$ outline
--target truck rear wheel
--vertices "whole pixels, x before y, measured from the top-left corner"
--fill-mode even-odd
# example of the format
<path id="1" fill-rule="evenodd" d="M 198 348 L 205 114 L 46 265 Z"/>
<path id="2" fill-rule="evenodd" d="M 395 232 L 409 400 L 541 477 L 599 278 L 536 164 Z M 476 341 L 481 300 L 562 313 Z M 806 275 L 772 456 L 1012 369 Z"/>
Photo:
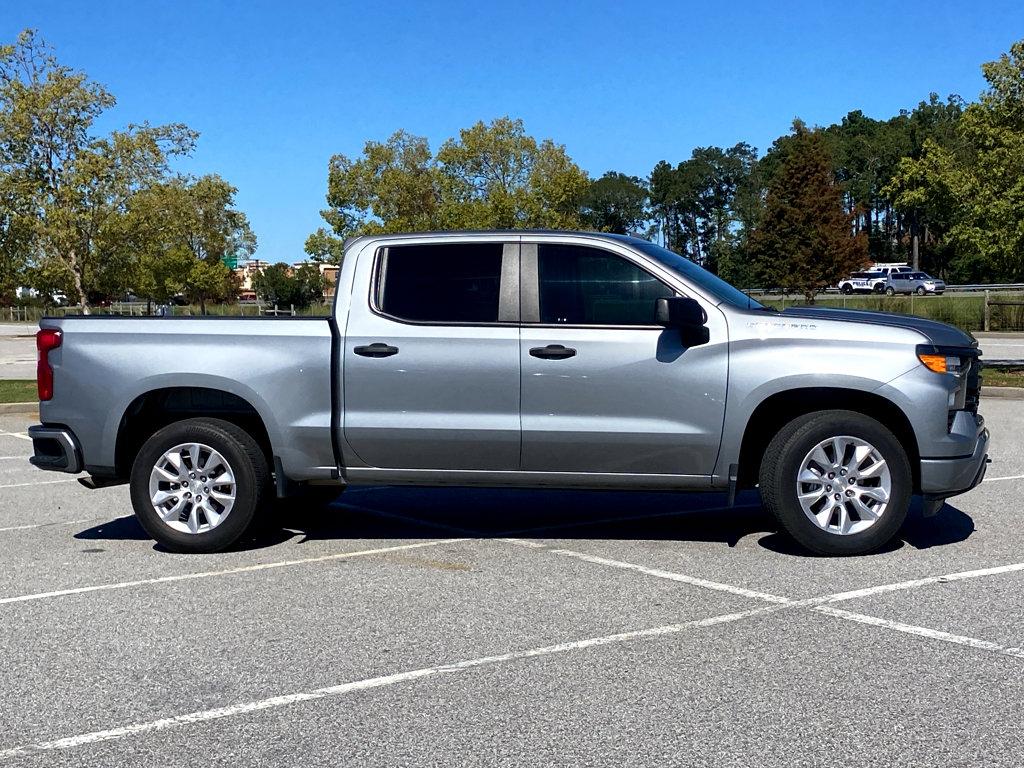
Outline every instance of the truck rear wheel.
<path id="1" fill-rule="evenodd" d="M 776 518 L 784 530 L 808 550 L 824 555 L 856 555 L 871 552 L 884 546 L 895 536 L 906 518 L 913 485 L 910 465 L 906 453 L 895 436 L 879 422 L 858 412 L 831 410 L 817 412 L 795 419 L 778 432 L 766 450 L 760 470 L 760 486 L 763 504 Z"/>
<path id="2" fill-rule="evenodd" d="M 254 438 L 234 424 L 216 419 L 189 419 L 174 423 L 160 430 L 147 440 L 136 457 L 131 473 L 130 490 L 134 511 L 142 526 L 157 542 L 176 552 L 214 552 L 227 548 L 241 537 L 268 496 L 270 478 L 265 456 Z"/>

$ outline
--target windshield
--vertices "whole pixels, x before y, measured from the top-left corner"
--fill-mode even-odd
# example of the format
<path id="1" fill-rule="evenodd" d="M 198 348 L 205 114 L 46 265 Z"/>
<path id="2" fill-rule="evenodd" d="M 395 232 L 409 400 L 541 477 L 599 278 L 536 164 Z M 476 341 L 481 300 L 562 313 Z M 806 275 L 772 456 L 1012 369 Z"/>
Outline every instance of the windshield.
<path id="1" fill-rule="evenodd" d="M 669 269 L 677 273 L 719 300 L 738 308 L 765 310 L 769 309 L 730 284 L 697 265 L 688 259 L 667 249 L 647 241 L 631 240 L 631 245 Z"/>

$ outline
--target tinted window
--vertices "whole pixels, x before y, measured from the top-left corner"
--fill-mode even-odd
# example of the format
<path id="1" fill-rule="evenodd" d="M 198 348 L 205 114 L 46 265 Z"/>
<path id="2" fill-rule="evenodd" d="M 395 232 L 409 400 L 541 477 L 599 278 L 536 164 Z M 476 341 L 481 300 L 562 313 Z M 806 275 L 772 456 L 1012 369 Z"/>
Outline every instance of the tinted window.
<path id="1" fill-rule="evenodd" d="M 390 247 L 384 258 L 378 280 L 378 305 L 383 312 L 401 319 L 423 322 L 452 323 L 489 323 L 498 321 L 499 291 L 503 245 L 499 243 L 479 244 L 446 244 Z"/>
<path id="2" fill-rule="evenodd" d="M 648 241 L 629 239 L 629 244 L 685 279 L 696 284 L 703 290 L 720 301 L 739 308 L 766 310 L 770 309 L 751 298 L 741 291 L 683 256 Z"/>
<path id="3" fill-rule="evenodd" d="M 625 259 L 610 253 L 587 247 L 540 244 L 538 249 L 539 295 L 540 319 L 542 323 L 586 325 L 655 325 L 656 298 L 674 296 L 674 291 L 648 273 Z"/>

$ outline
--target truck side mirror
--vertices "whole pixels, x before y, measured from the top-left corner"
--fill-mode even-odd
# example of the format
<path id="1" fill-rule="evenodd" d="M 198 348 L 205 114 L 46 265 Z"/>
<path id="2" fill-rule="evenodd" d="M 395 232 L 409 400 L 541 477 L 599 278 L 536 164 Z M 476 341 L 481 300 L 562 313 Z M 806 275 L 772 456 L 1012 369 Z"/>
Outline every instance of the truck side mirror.
<path id="1" fill-rule="evenodd" d="M 656 322 L 668 328 L 674 328 L 679 330 L 682 342 L 685 346 L 690 347 L 708 343 L 710 338 L 709 331 L 706 326 L 707 316 L 701 305 L 694 299 L 687 297 L 669 297 L 656 299 Z"/>

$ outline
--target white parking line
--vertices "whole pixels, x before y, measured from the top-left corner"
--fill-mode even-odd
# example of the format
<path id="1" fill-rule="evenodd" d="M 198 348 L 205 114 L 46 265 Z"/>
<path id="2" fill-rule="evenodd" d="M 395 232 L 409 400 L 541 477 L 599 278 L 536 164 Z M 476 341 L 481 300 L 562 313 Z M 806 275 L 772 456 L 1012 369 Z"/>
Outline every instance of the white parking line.
<path id="1" fill-rule="evenodd" d="M 0 750 L 0 760 L 8 760 L 40 752 L 71 748 L 98 742 L 115 740 L 143 733 L 203 722 L 343 695 L 353 692 L 390 686 L 434 676 L 518 660 L 559 654 L 577 650 L 681 633 L 687 630 L 707 627 L 736 621 L 777 610 L 779 606 L 767 606 L 704 619 L 593 638 L 459 661 L 454 663 L 418 669 L 316 689 L 164 718 L 101 731 L 95 731 L 61 739 L 31 744 Z"/>
<path id="2" fill-rule="evenodd" d="M 657 578 L 670 580 L 718 591 L 771 602 L 778 608 L 809 608 L 813 611 L 842 619 L 868 624 L 899 632 L 957 644 L 1014 657 L 1024 658 L 1024 651 L 1014 647 L 1006 647 L 987 641 L 855 613 L 835 608 L 831 604 L 891 592 L 911 589 L 933 584 L 940 584 L 1016 572 L 1024 570 L 1024 563 L 974 570 L 888 584 L 805 599 L 796 600 L 750 590 L 746 588 L 625 562 L 607 559 L 576 551 L 552 548 L 551 553 L 575 558 L 596 564 L 638 572 Z M 536 543 L 510 539 L 506 541 L 535 547 Z"/>
<path id="3" fill-rule="evenodd" d="M 449 664 L 423 668 L 311 690 L 205 710 L 47 741 L 0 750 L 0 760 L 8 760 L 42 752 L 72 748 L 95 743 L 116 740 L 140 734 L 225 718 L 348 694 L 354 692 L 391 686 L 448 673 L 456 673 L 475 668 L 648 638 L 676 634 L 689 630 L 729 623 L 817 601 L 814 611 L 833 617 L 1018 658 L 1024 658 L 1024 650 L 964 636 L 850 612 L 819 603 L 847 599 L 848 593 L 796 601 L 688 576 L 595 557 L 586 557 L 585 560 L 641 572 L 650 575 L 772 601 L 771 605 L 688 622 L 662 626 L 465 660 Z M 1001 572 L 990 569 L 951 575 L 961 579 Z M 929 582 L 919 581 L 895 583 L 904 588 Z M 577 556 L 584 555 L 573 551 L 553 550 L 555 554 Z M 536 543 L 518 542 L 532 547 Z M 876 587 L 895 589 L 895 585 Z"/>
<path id="4" fill-rule="evenodd" d="M 767 602 L 766 606 L 697 620 L 465 660 L 232 705 L 189 713 L 0 750 L 0 760 L 8 760 L 39 752 L 64 749 L 129 737 L 134 735 L 344 695 L 353 692 L 396 685 L 446 673 L 455 673 L 479 667 L 674 634 L 688 630 L 734 622 L 779 611 L 804 607 L 828 616 L 1023 659 L 1024 650 L 926 628 L 845 611 L 829 604 L 881 593 L 1024 570 L 1024 563 L 967 571 L 797 600 L 718 582 L 565 549 L 552 549 L 553 554 L 746 597 Z M 239 573 L 465 541 L 469 538 L 458 538 L 234 568 L 217 571 L 163 577 L 1 599 L 0 604 L 63 595 Z M 502 541 L 532 548 L 545 548 L 540 543 L 505 536 Z M 430 523 L 395 515 L 391 516 L 420 523 Z"/>
<path id="5" fill-rule="evenodd" d="M 129 581 L 86 586 L 67 589 L 0 598 L 0 605 L 95 592 L 115 590 L 139 586 L 167 583 L 254 572 L 300 565 L 338 560 L 420 548 L 464 541 L 466 539 L 445 539 L 358 551 L 244 566 L 221 570 L 173 575 Z"/>
<path id="6" fill-rule="evenodd" d="M 566 556 L 593 563 L 617 568 L 635 571 L 658 578 L 680 582 L 695 586 L 773 603 L 790 604 L 790 599 L 723 583 L 715 582 L 674 572 L 650 568 L 626 562 L 607 559 L 581 552 L 564 549 L 553 549 L 550 553 Z"/>
<path id="7" fill-rule="evenodd" d="M 830 606 L 818 606 L 813 611 L 842 619 L 883 628 L 909 634 L 952 643 L 1017 658 L 1024 658 L 1024 649 L 1013 647 L 1006 647 L 999 644 L 970 637 L 953 634 L 938 630 L 898 622 L 847 611 Z"/>
<path id="8" fill-rule="evenodd" d="M 24 530 L 48 527 L 64 525 L 71 525 L 99 520 L 105 520 L 105 518 L 88 518 L 86 519 L 78 519 L 66 521 L 61 521 L 5 527 L 0 528 L 0 532 L 6 532 Z"/>
<path id="9" fill-rule="evenodd" d="M 27 461 L 29 457 L 28 455 L 18 455 L 16 456 L 0 456 L 0 460 L 22 460 Z"/>
<path id="10" fill-rule="evenodd" d="M 820 602 L 829 603 L 852 600 L 883 593 L 906 590 L 938 583 L 947 583 L 988 576 L 992 576 L 1020 571 L 1024 570 L 1024 563 L 1015 563 L 1007 565 L 947 574 L 894 583 L 838 593 L 823 597 Z"/>
<path id="11" fill-rule="evenodd" d="M 76 482 L 78 478 L 69 478 L 67 479 L 62 479 L 43 481 L 24 482 L 11 484 L 0 485 L 0 489 L 21 487 L 43 485 L 49 485 Z"/>
<path id="12" fill-rule="evenodd" d="M 0 430 L 0 435 L 4 435 L 18 438 L 23 440 L 30 441 L 32 440 L 27 433 L 14 432 L 4 431 Z"/>
<path id="13" fill-rule="evenodd" d="M 630 516 L 618 516 L 584 520 L 503 531 L 503 535 L 536 534 L 543 532 L 577 528 L 613 523 L 623 523 L 642 520 L 708 513 L 760 508 L 761 504 L 739 504 L 732 506 L 722 506 L 690 510 L 688 509 L 643 514 Z"/>
<path id="14" fill-rule="evenodd" d="M 984 483 L 998 481 L 1017 480 L 1024 479 L 1024 475 L 1014 475 L 1016 476 L 992 477 L 986 477 L 983 482 Z"/>

